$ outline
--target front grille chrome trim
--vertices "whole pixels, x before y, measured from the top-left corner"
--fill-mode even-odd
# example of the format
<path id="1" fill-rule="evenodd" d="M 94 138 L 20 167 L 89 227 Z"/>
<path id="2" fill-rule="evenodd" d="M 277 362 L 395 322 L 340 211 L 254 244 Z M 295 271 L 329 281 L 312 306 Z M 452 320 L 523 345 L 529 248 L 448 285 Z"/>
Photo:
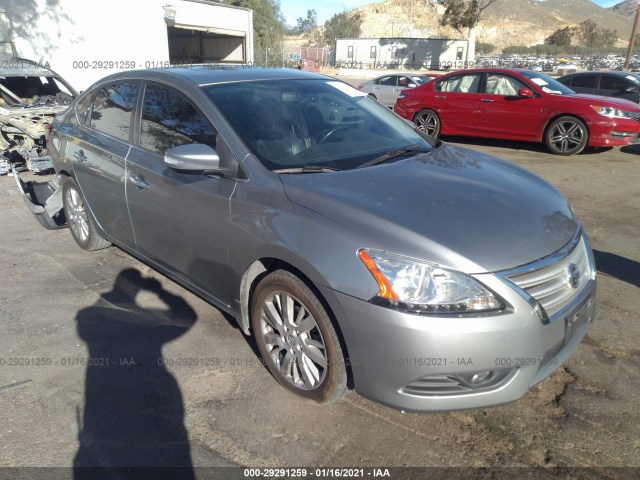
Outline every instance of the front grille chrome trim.
<path id="1" fill-rule="evenodd" d="M 582 292 L 589 288 L 594 280 L 595 267 L 588 242 L 580 229 L 573 238 L 562 248 L 550 255 L 532 263 L 497 273 L 500 278 L 510 285 L 530 303 L 539 305 L 541 309 L 541 319 L 544 324 L 552 323 L 563 315 L 582 296 Z M 580 273 L 574 278 L 570 278 L 569 272 L 573 269 Z"/>

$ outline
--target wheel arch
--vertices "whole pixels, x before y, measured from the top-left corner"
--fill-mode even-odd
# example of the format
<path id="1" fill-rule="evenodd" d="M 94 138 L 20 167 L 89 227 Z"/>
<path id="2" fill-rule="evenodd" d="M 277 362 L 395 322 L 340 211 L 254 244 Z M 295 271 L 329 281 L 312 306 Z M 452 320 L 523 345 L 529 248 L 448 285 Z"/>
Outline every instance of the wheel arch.
<path id="1" fill-rule="evenodd" d="M 251 308 L 251 301 L 256 287 L 262 278 L 277 270 L 285 270 L 291 273 L 300 279 L 314 294 L 325 310 L 335 329 L 344 357 L 349 359 L 349 353 L 340 324 L 337 320 L 328 302 L 314 284 L 310 277 L 298 268 L 286 261 L 276 257 L 271 256 L 267 256 L 256 260 L 246 269 L 240 281 L 239 302 L 239 307 L 236 314 L 237 321 L 243 332 L 248 336 L 252 335 L 251 328 L 250 314 Z M 352 374 L 350 365 L 347 364 L 348 385 L 352 385 Z"/>
<path id="2" fill-rule="evenodd" d="M 562 113 L 558 113 L 549 118 L 543 126 L 538 139 L 540 142 L 544 142 L 546 133 L 550 125 L 557 119 L 563 117 L 573 117 L 583 122 L 587 129 L 588 138 L 587 147 L 591 138 L 591 133 L 588 121 L 584 118 L 578 114 L 572 113 L 568 113 L 564 112 Z"/>

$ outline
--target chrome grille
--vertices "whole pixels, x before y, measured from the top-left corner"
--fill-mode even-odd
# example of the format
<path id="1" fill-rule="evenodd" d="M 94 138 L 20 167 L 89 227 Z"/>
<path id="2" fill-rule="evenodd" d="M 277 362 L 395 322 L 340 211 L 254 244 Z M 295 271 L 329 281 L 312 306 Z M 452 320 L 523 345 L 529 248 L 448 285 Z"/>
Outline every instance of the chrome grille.
<path id="1" fill-rule="evenodd" d="M 584 238 L 580 237 L 574 248 L 550 264 L 538 268 L 525 266 L 517 271 L 512 271 L 507 274 L 507 278 L 538 301 L 550 318 L 569 303 L 591 278 L 591 268 Z"/>

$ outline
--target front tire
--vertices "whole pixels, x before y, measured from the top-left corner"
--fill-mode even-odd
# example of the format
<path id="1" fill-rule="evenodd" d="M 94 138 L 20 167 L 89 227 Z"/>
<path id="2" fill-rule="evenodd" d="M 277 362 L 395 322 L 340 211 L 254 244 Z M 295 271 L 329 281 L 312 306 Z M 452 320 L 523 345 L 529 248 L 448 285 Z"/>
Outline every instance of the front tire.
<path id="1" fill-rule="evenodd" d="M 436 112 L 432 110 L 428 109 L 423 109 L 416 114 L 413 119 L 413 122 L 419 130 L 425 133 L 434 138 L 437 138 L 440 132 L 441 126 L 441 122 Z"/>
<path id="2" fill-rule="evenodd" d="M 269 274 L 259 282 L 252 297 L 251 320 L 254 335 L 264 363 L 275 378 L 281 385 L 297 395 L 324 404 L 336 402 L 347 390 L 347 376 L 344 356 L 336 330 L 321 302 L 306 284 L 293 274 L 284 270 L 278 270 Z"/>
<path id="3" fill-rule="evenodd" d="M 583 151 L 588 142 L 589 136 L 588 130 L 585 123 L 576 117 L 568 116 L 564 116 L 556 119 L 546 129 L 544 137 L 545 143 L 547 147 L 553 154 L 565 156 L 575 155 Z"/>
<path id="4" fill-rule="evenodd" d="M 67 178 L 63 184 L 63 203 L 64 213 L 68 223 L 72 236 L 78 245 L 83 249 L 87 251 L 94 251 L 106 248 L 112 244 L 103 238 L 98 234 L 95 226 L 87 210 L 84 199 L 75 181 L 71 178 Z"/>

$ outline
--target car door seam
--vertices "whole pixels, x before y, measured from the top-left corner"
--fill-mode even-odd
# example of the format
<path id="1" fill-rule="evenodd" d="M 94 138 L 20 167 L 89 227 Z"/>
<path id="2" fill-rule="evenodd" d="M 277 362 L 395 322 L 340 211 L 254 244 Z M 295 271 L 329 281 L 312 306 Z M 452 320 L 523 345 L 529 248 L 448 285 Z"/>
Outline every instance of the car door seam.
<path id="1" fill-rule="evenodd" d="M 127 208 L 127 212 L 132 231 L 133 239 L 133 246 L 137 251 L 137 243 L 135 227 L 134 227 L 130 209 L 129 204 L 127 183 L 127 179 L 129 175 L 129 164 L 130 162 L 128 158 L 132 150 L 132 146 L 129 146 L 127 153 L 125 156 L 125 171 L 123 181 L 123 185 L 125 196 L 125 203 Z"/>

